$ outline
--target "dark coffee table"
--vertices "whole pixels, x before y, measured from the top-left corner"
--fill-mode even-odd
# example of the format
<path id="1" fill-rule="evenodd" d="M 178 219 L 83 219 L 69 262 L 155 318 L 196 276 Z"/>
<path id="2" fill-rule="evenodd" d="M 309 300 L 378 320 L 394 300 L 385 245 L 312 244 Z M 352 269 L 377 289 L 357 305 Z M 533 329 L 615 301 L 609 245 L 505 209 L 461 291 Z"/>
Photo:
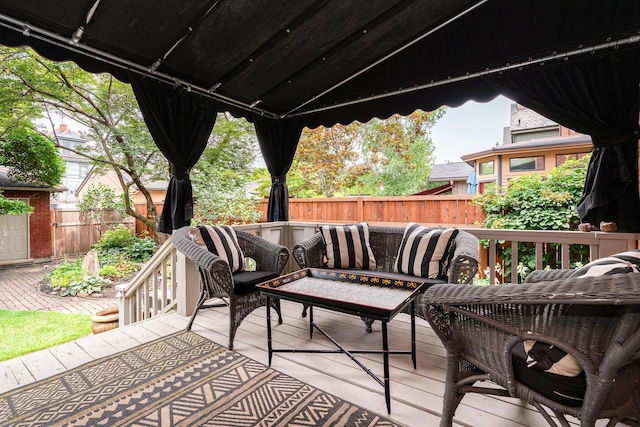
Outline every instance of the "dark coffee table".
<path id="1" fill-rule="evenodd" d="M 274 349 L 272 345 L 271 311 L 267 308 L 267 333 L 269 360 L 270 367 L 273 353 L 344 353 L 373 378 L 385 388 L 385 397 L 388 413 L 390 409 L 389 354 L 411 354 L 414 368 L 416 368 L 415 315 L 415 301 L 424 283 L 417 281 L 395 280 L 376 276 L 374 272 L 360 271 L 348 272 L 323 269 L 308 268 L 256 285 L 267 299 L 268 308 L 272 297 L 310 305 L 309 318 L 310 339 L 315 328 L 336 346 L 337 350 L 313 349 Z M 382 321 L 382 349 L 347 350 L 314 322 L 313 306 L 355 315 L 365 318 Z M 387 323 L 410 305 L 411 327 L 411 350 L 389 350 Z M 355 357 L 352 353 L 369 354 L 383 354 L 384 377 L 380 378 Z"/>

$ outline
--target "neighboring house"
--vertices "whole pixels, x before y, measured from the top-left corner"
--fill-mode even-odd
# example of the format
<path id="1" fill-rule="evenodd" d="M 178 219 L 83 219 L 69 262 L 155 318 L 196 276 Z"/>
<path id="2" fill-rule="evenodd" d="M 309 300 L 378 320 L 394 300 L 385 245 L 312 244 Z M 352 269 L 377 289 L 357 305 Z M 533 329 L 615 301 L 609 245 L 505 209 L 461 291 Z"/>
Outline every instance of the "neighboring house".
<path id="1" fill-rule="evenodd" d="M 502 186 L 506 186 L 509 180 L 515 177 L 534 173 L 543 174 L 563 163 L 568 159 L 577 159 L 589 154 L 593 148 L 591 137 L 571 130 L 556 123 L 523 106 L 514 103 L 511 107 L 510 127 L 505 129 L 503 144 L 484 151 L 463 155 L 462 160 L 474 168 L 478 183 L 478 193 L 484 193 L 484 186 L 490 183 L 496 183 Z"/>
<path id="2" fill-rule="evenodd" d="M 62 192 L 66 188 L 34 185 L 18 182 L 10 182 L 7 176 L 6 170 L 0 167 L 0 188 L 5 198 L 23 200 L 34 208 L 33 214 L 9 215 L 0 215 L 0 265 L 7 264 L 38 262 L 46 262 L 52 259 L 52 231 L 50 205 L 51 193 Z"/>
<path id="3" fill-rule="evenodd" d="M 62 179 L 62 184 L 66 187 L 65 191 L 54 195 L 51 204 L 51 208 L 75 208 L 78 201 L 77 192 L 79 186 L 88 174 L 91 167 L 89 160 L 66 149 L 62 148 L 58 151 L 65 163 L 65 170 Z M 86 142 L 77 132 L 70 130 L 66 124 L 61 123 L 59 128 L 55 129 L 55 135 L 50 135 L 58 138 L 59 144 L 64 147 L 76 149 L 85 146 Z"/>
<path id="4" fill-rule="evenodd" d="M 78 198 L 81 200 L 84 194 L 86 193 L 93 183 L 102 183 L 113 189 L 116 196 L 123 195 L 123 189 L 114 171 L 110 171 L 104 174 L 98 174 L 92 169 L 85 179 L 80 184 L 77 191 Z M 158 213 L 161 214 L 169 181 L 163 180 L 157 181 L 145 181 L 145 187 L 149 192 Z M 140 214 L 148 217 L 148 212 L 146 199 L 138 187 L 134 185 L 131 188 L 131 192 L 135 211 Z M 140 220 L 135 220 L 135 230 L 138 235 L 149 230 Z"/>
<path id="5" fill-rule="evenodd" d="M 113 189 L 116 196 L 123 194 L 123 189 L 115 172 L 111 171 L 103 174 L 96 174 L 93 167 L 83 181 L 78 185 L 77 192 L 78 199 L 81 199 L 82 197 L 94 183 L 101 183 Z M 163 205 L 168 185 L 167 180 L 149 181 L 145 180 L 145 186 L 151 195 L 152 199 L 156 205 Z M 138 187 L 134 185 L 131 190 L 133 201 L 136 205 L 141 204 L 146 204 L 146 199 Z"/>
<path id="6" fill-rule="evenodd" d="M 449 194 L 456 195 L 464 195 L 469 194 L 468 184 L 467 182 L 471 173 L 474 171 L 474 168 L 465 162 L 448 162 L 450 163 L 438 164 L 433 164 L 430 177 L 430 182 L 440 182 L 448 185 L 450 190 Z"/>

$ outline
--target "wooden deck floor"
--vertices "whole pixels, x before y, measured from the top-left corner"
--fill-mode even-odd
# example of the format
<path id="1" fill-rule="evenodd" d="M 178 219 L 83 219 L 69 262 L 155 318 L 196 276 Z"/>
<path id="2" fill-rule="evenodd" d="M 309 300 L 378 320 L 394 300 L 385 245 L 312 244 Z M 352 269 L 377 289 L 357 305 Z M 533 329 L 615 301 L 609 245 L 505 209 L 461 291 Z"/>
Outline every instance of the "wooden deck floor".
<path id="1" fill-rule="evenodd" d="M 0 363 L 0 393 L 73 368 L 94 359 L 106 356 L 183 329 L 188 320 L 174 312 L 119 329 L 89 336 L 67 344 Z M 435 426 L 439 424 L 445 373 L 445 350 L 425 320 L 417 319 L 417 369 L 413 369 L 410 355 L 391 355 L 391 419 L 407 426 Z M 382 415 L 386 415 L 383 388 L 346 356 L 342 354 L 275 353 L 271 367 Z M 547 426 L 540 415 L 518 399 L 466 395 L 456 413 L 455 426 Z M 381 348 L 380 324 L 375 322 L 373 334 L 367 334 L 360 319 L 352 316 L 315 309 L 314 320 L 339 342 L 350 348 Z M 308 321 L 300 316 L 301 305 L 288 302 L 282 302 L 284 324 L 273 323 L 273 339 L 275 347 L 308 348 L 335 347 L 320 334 L 315 332 L 312 342 L 308 337 Z M 262 363 L 268 364 L 266 333 L 265 308 L 254 311 L 243 323 L 236 335 L 234 350 Z M 201 310 L 196 319 L 192 331 L 223 345 L 227 345 L 228 311 L 225 307 Z M 389 325 L 390 348 L 409 349 L 409 316 L 398 315 Z M 378 355 L 361 355 L 361 359 L 375 374 L 382 375 L 382 357 Z"/>

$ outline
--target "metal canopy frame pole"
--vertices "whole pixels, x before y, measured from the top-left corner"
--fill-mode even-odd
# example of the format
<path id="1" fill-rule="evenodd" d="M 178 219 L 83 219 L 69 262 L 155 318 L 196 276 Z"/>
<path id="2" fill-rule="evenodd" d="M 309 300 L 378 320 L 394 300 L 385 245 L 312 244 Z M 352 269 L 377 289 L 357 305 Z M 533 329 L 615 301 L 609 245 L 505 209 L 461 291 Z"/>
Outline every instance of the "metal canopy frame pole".
<path id="1" fill-rule="evenodd" d="M 123 59 L 98 49 L 79 43 L 73 43 L 71 39 L 33 25 L 25 21 L 20 21 L 0 13 L 0 25 L 6 28 L 43 41 L 52 45 L 62 47 L 68 50 L 119 68 L 132 71 L 159 81 L 185 87 L 187 91 L 192 91 L 200 95 L 224 102 L 228 104 L 272 118 L 277 118 L 281 116 L 271 112 L 217 93 L 212 92 L 215 88 L 206 88 L 186 82 L 161 72 L 153 71 L 149 68 L 128 60 Z"/>
<path id="2" fill-rule="evenodd" d="M 362 103 L 385 98 L 402 94 L 414 92 L 434 87 L 494 74 L 501 74 L 506 71 L 517 69 L 522 70 L 528 66 L 539 64 L 540 66 L 544 66 L 546 62 L 560 59 L 567 60 L 571 57 L 586 54 L 594 54 L 600 51 L 613 48 L 617 49 L 622 46 L 640 43 L 640 35 L 632 35 L 620 39 L 560 53 L 554 53 L 550 55 L 513 64 L 509 63 L 504 66 L 473 73 L 467 73 L 463 76 L 453 77 L 420 85 L 416 85 L 409 88 L 386 92 L 381 94 L 346 102 L 333 104 L 329 106 L 299 112 L 290 115 L 289 117 L 293 117 L 311 114 L 328 110 Z M 315 97 L 305 103 L 309 103 L 319 97 Z"/>

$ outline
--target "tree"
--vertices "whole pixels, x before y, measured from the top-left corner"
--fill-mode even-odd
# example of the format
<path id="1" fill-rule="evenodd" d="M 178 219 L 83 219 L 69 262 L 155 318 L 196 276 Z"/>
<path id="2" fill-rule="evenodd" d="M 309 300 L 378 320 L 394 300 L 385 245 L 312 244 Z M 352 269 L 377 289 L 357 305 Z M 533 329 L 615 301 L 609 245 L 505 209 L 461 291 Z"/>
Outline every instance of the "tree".
<path id="1" fill-rule="evenodd" d="M 4 129 L 0 135 L 0 165 L 6 165 L 8 178 L 13 181 L 52 186 L 60 184 L 64 165 L 53 143 L 27 124 L 19 123 L 14 127 Z M 31 213 L 32 209 L 28 204 L 22 201 L 6 199 L 0 191 L 0 215 L 12 214 Z"/>
<path id="2" fill-rule="evenodd" d="M 0 83 L 8 82 L 8 88 L 1 103 L 8 105 L 14 102 L 31 105 L 32 110 L 41 111 L 51 121 L 51 114 L 56 113 L 79 122 L 89 130 L 81 134 L 89 143 L 85 150 L 66 149 L 90 159 L 95 165 L 97 174 L 108 170 L 114 171 L 125 195 L 125 209 L 127 214 L 143 221 L 156 234 L 157 215 L 151 195 L 146 186 L 147 182 L 166 176 L 168 164 L 155 145 L 145 125 L 130 86 L 119 81 L 107 74 L 93 74 L 86 72 L 71 62 L 58 63 L 44 59 L 27 48 L 0 48 L 0 55 L 4 60 L 5 73 L 0 76 Z M 145 197 L 150 218 L 135 211 L 129 191 L 134 184 Z M 52 140 L 57 148 L 62 148 L 54 134 Z"/>
<path id="3" fill-rule="evenodd" d="M 107 221 L 110 215 L 117 214 L 124 214 L 124 198 L 122 194 L 119 198 L 113 189 L 105 184 L 101 183 L 94 183 L 89 186 L 87 191 L 83 196 L 78 206 L 83 216 L 98 229 L 100 237 L 102 236 L 104 227 L 107 225 Z"/>
<path id="4" fill-rule="evenodd" d="M 361 132 L 364 159 L 366 164 L 370 165 L 371 169 L 361 180 L 361 189 L 370 194 L 385 196 L 396 196 L 409 195 L 430 188 L 429 178 L 434 158 L 433 154 L 434 148 L 429 136 L 430 130 L 439 118 L 445 114 L 445 109 L 441 108 L 432 112 L 426 112 L 418 110 L 407 116 L 394 115 L 385 120 L 373 119 L 362 127 Z"/>
<path id="5" fill-rule="evenodd" d="M 252 164 L 256 157 L 256 138 L 253 126 L 244 119 L 236 119 L 227 114 L 219 114 L 211 136 L 203 154 L 193 169 L 191 176 L 194 192 L 194 222 L 199 223 L 226 224 L 255 222 L 261 217 L 257 209 L 257 199 L 247 191 L 253 172 Z"/>
<path id="6" fill-rule="evenodd" d="M 147 187 L 150 182 L 167 179 L 170 166 L 155 144 L 146 126 L 130 86 L 119 81 L 107 74 L 92 74 L 84 71 L 72 63 L 58 63 L 44 59 L 28 49 L 0 48 L 4 72 L 0 76 L 0 88 L 4 82 L 8 83 L 1 93 L 6 96 L 0 100 L 0 111 L 13 103 L 30 114 L 13 114 L 15 120 L 18 116 L 34 118 L 41 114 L 50 119 L 53 113 L 68 117 L 85 126 L 88 130 L 81 135 L 89 142 L 86 149 L 79 150 L 64 148 L 91 160 L 95 167 L 95 173 L 114 172 L 123 190 L 125 213 L 141 221 L 151 229 L 155 239 L 158 217 L 150 192 Z M 254 157 L 255 136 L 249 123 L 221 115 L 214 128 L 209 147 L 205 152 L 201 161 L 195 168 L 201 175 L 194 180 L 194 192 L 200 195 L 200 207 L 205 208 L 209 199 L 216 201 L 227 200 L 219 206 L 227 207 L 234 199 L 245 197 L 239 189 L 251 172 L 250 164 Z M 148 215 L 140 215 L 135 210 L 130 191 L 134 186 L 145 197 Z M 242 205 L 235 211 L 244 212 L 248 205 Z M 54 134 L 52 139 L 56 147 L 60 146 Z"/>
<path id="7" fill-rule="evenodd" d="M 432 112 L 417 111 L 405 117 L 395 115 L 386 120 L 374 119 L 364 124 L 354 122 L 348 125 L 336 125 L 331 128 L 304 129 L 287 180 L 290 197 L 330 197 L 338 195 L 368 194 L 375 195 L 407 195 L 432 187 L 428 181 L 433 160 L 433 145 L 429 137 L 430 129 L 445 112 L 445 108 Z M 269 174 L 263 171 L 255 178 L 259 180 L 259 194 L 266 195 L 270 186 Z"/>
<path id="8" fill-rule="evenodd" d="M 296 194 L 296 178 L 300 176 L 304 177 L 305 190 L 323 197 L 331 197 L 340 192 L 344 193 L 347 189 L 353 186 L 356 182 L 367 170 L 360 157 L 360 140 L 359 135 L 360 123 L 354 122 L 348 125 L 336 125 L 330 128 L 320 126 L 314 129 L 305 128 L 301 136 L 291 170 L 291 178 L 288 178 L 290 193 Z"/>

